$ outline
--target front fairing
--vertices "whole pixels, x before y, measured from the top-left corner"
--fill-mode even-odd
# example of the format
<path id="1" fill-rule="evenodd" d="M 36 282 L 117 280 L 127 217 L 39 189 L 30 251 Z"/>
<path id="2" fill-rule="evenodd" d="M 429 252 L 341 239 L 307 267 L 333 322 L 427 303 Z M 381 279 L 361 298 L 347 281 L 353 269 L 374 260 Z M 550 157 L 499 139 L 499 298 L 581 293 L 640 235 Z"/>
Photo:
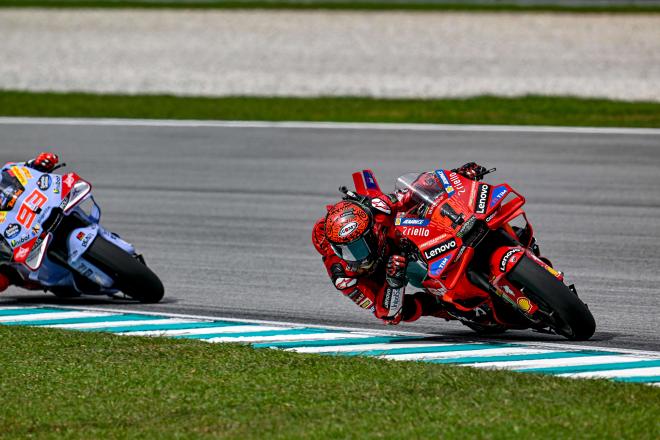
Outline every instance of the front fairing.
<path id="1" fill-rule="evenodd" d="M 31 270 L 37 270 L 41 263 L 52 235 L 48 229 L 56 226 L 58 216 L 69 213 L 84 200 L 91 199 L 91 185 L 72 173 L 63 176 L 41 172 L 22 165 L 13 165 L 1 171 L 0 189 L 2 196 L 1 202 L 4 210 L 0 212 L 0 231 L 1 235 L 0 252 L 3 261 L 10 261 L 27 266 Z M 93 206 L 90 220 L 98 221 L 100 211 L 92 199 Z"/>
<path id="2" fill-rule="evenodd" d="M 469 204 L 465 197 L 469 198 L 471 183 L 453 172 L 446 170 L 437 170 L 432 172 L 406 174 L 397 178 L 396 189 L 404 194 L 409 193 L 412 207 L 395 220 L 395 227 L 400 236 L 411 242 L 417 250 L 415 264 L 410 272 L 411 277 L 419 284 L 427 279 L 441 279 L 454 260 L 458 259 L 462 254 L 462 234 L 475 220 L 471 220 L 465 227 L 466 221 L 470 220 Z"/>
<path id="3" fill-rule="evenodd" d="M 25 244 L 34 240 L 43 233 L 42 222 L 49 217 L 53 209 L 59 208 L 62 201 L 58 186 L 54 184 L 55 176 L 43 173 L 24 166 L 16 165 L 2 171 L 2 185 L 0 189 L 3 194 L 3 210 L 0 216 L 0 231 L 7 247 L 13 251 Z"/>

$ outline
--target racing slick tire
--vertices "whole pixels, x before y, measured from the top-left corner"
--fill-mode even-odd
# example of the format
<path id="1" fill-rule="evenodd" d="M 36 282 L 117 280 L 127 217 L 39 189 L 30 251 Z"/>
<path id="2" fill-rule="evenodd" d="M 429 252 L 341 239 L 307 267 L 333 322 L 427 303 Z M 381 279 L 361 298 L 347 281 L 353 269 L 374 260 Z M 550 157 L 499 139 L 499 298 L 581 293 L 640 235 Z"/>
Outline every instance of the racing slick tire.
<path id="1" fill-rule="evenodd" d="M 521 288 L 525 295 L 538 305 L 539 309 L 535 314 L 541 316 L 544 323 L 548 324 L 553 331 L 571 340 L 587 340 L 594 334 L 596 326 L 594 318 L 587 306 L 565 284 L 529 258 L 524 256 L 508 276 L 508 280 Z"/>
<path id="2" fill-rule="evenodd" d="M 122 250 L 100 236 L 96 236 L 85 255 L 86 259 L 115 280 L 115 287 L 130 297 L 142 303 L 157 303 L 164 297 L 164 287 L 158 276 L 139 260 Z"/>

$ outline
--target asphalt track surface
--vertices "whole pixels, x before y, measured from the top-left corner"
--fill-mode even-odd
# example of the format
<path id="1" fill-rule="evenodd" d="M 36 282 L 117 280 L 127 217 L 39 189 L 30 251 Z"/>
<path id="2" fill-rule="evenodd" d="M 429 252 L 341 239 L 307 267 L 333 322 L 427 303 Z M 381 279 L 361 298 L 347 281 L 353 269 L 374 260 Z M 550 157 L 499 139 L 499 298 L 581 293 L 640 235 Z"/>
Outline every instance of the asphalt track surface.
<path id="1" fill-rule="evenodd" d="M 382 329 L 381 323 L 334 290 L 309 239 L 313 222 L 324 213 L 324 205 L 338 199 L 337 186 L 352 184 L 350 172 L 370 166 L 386 191 L 392 188 L 395 177 L 406 172 L 454 166 L 474 160 L 499 170 L 487 180 L 492 183 L 505 181 L 528 197 L 527 209 L 543 251 L 575 283 L 583 300 L 589 304 L 599 326 L 593 339 L 581 345 L 660 350 L 659 312 L 660 258 L 660 132 L 610 131 L 495 131 L 479 129 L 442 130 L 355 128 L 227 126 L 159 126 L 25 124 L 5 121 L 0 124 L 0 161 L 24 160 L 46 145 L 61 154 L 69 169 L 92 181 L 96 198 L 103 210 L 103 224 L 137 245 L 166 286 L 166 298 L 158 305 L 138 305 L 125 301 L 91 297 L 65 300 L 12 288 L 0 296 L 0 305 L 51 304 L 104 307 Z M 449 340 L 474 338 L 474 334 L 459 323 L 424 318 L 414 324 L 400 325 L 398 329 L 442 334 Z M 561 337 L 516 330 L 499 336 L 498 340 L 563 342 Z"/>

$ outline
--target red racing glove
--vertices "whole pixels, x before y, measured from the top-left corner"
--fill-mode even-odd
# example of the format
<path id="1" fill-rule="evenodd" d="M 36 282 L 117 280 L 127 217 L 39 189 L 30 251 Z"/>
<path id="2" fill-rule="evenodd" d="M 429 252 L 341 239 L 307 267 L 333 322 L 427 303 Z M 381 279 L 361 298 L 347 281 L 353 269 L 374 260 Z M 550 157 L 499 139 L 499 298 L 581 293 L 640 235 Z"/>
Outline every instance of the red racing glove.
<path id="1" fill-rule="evenodd" d="M 407 263 L 407 259 L 401 255 L 391 255 L 386 266 L 386 281 L 387 285 L 384 293 L 383 306 L 388 311 L 388 316 L 381 318 L 384 324 L 389 325 L 397 325 L 402 319 L 403 302 L 405 293 L 405 287 L 407 283 L 406 273 Z"/>
<path id="2" fill-rule="evenodd" d="M 407 260 L 404 256 L 400 255 L 391 255 L 389 258 L 386 269 L 386 278 L 387 284 L 391 287 L 395 288 L 399 288 L 403 287 L 407 284 L 406 275 Z"/>
<path id="3" fill-rule="evenodd" d="M 37 170 L 38 171 L 47 173 L 52 171 L 58 163 L 59 159 L 57 155 L 53 153 L 47 152 L 42 152 L 34 159 L 28 162 L 28 166 Z"/>
<path id="4" fill-rule="evenodd" d="M 467 178 L 475 180 L 481 180 L 481 176 L 487 172 L 488 170 L 484 167 L 474 162 L 470 162 L 465 164 L 459 168 L 455 170 L 457 173 Z"/>

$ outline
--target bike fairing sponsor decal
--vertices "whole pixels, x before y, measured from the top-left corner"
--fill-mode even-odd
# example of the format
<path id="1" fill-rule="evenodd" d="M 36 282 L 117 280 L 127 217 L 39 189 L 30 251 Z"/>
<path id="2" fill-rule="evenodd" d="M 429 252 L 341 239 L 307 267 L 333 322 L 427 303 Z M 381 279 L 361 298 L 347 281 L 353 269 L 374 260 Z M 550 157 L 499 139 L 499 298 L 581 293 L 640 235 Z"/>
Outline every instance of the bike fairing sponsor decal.
<path id="1" fill-rule="evenodd" d="M 487 184 L 480 184 L 479 186 L 478 195 L 475 208 L 475 214 L 485 214 L 489 195 L 490 190 L 490 186 Z"/>
<path id="2" fill-rule="evenodd" d="M 501 185 L 497 187 L 496 187 L 492 190 L 491 201 L 489 207 L 491 208 L 495 206 L 499 201 L 503 199 L 506 194 L 508 193 L 508 189 L 505 186 Z"/>
<path id="3" fill-rule="evenodd" d="M 454 254 L 453 252 L 446 255 L 442 258 L 435 261 L 431 263 L 430 268 L 430 274 L 434 276 L 439 276 L 444 270 L 449 262 L 452 260 Z"/>
<path id="4" fill-rule="evenodd" d="M 409 218 L 396 218 L 395 221 L 395 225 L 398 226 L 417 226 L 424 227 L 429 225 L 430 221 L 429 219 Z"/>
<path id="5" fill-rule="evenodd" d="M 386 202 L 379 198 L 373 198 L 371 202 L 371 206 L 375 209 L 376 209 L 386 214 L 391 214 L 391 210 L 389 206 Z"/>
<path id="6" fill-rule="evenodd" d="M 499 296 L 511 304 L 512 306 L 517 307 L 524 313 L 532 315 L 538 310 L 538 307 L 533 303 L 525 296 L 523 294 L 514 292 L 508 284 L 502 284 L 501 289 L 497 288 L 496 290 Z"/>
<path id="7" fill-rule="evenodd" d="M 452 184 L 452 187 L 459 193 L 457 194 L 461 194 L 465 193 L 465 189 L 463 185 L 462 181 L 458 174 L 454 172 L 450 172 L 449 178 Z"/>
<path id="8" fill-rule="evenodd" d="M 443 170 L 436 170 L 435 173 L 441 181 L 446 193 L 450 198 L 454 193 L 455 191 L 453 187 Z"/>
<path id="9" fill-rule="evenodd" d="M 68 187 L 72 187 L 76 180 L 74 173 L 69 173 L 64 176 L 63 183 Z"/>
<path id="10" fill-rule="evenodd" d="M 427 248 L 436 244 L 449 237 L 450 237 L 450 234 L 442 234 L 438 236 L 437 236 L 426 242 L 421 244 L 420 248 Z"/>
<path id="11" fill-rule="evenodd" d="M 463 245 L 459 250 L 457 255 L 456 256 L 456 260 L 459 260 L 463 254 L 464 252 L 467 248 L 467 246 Z"/>
<path id="12" fill-rule="evenodd" d="M 461 227 L 457 233 L 456 236 L 460 238 L 461 238 L 472 229 L 476 221 L 476 217 L 475 216 L 471 216 Z"/>
<path id="13" fill-rule="evenodd" d="M 81 247 L 86 248 L 89 243 L 90 239 L 93 235 L 94 234 L 86 234 L 85 232 L 81 231 L 76 235 L 76 237 L 80 242 L 81 240 Z"/>
<path id="14" fill-rule="evenodd" d="M 502 273 L 506 272 L 506 269 L 509 262 L 514 263 L 516 262 L 518 257 L 514 255 L 522 252 L 522 250 L 517 248 L 513 248 L 515 249 L 511 249 L 505 253 L 501 261 L 500 260 L 500 264 L 499 268 Z"/>
<path id="15" fill-rule="evenodd" d="M 53 188 L 52 190 L 54 194 L 59 194 L 61 190 L 61 177 L 58 175 L 56 175 L 54 181 Z"/>
<path id="16" fill-rule="evenodd" d="M 412 227 L 404 226 L 402 232 L 404 236 L 412 236 L 427 237 L 430 235 L 430 231 L 428 228 L 422 227 Z"/>
<path id="17" fill-rule="evenodd" d="M 350 222 L 341 228 L 339 232 L 339 236 L 343 238 L 349 235 L 358 227 L 358 223 L 356 222 Z"/>
<path id="18" fill-rule="evenodd" d="M 5 229 L 4 233 L 4 237 L 7 239 L 11 239 L 15 237 L 20 233 L 22 229 L 20 225 L 16 223 L 10 223 Z"/>
<path id="19" fill-rule="evenodd" d="M 434 259 L 447 252 L 456 248 L 457 244 L 456 240 L 453 238 L 428 249 L 424 250 L 424 256 L 427 261 Z"/>
<path id="20" fill-rule="evenodd" d="M 28 181 L 32 176 L 28 168 L 24 167 L 12 166 L 8 171 L 12 176 L 16 177 L 23 186 L 27 185 Z"/>
<path id="21" fill-rule="evenodd" d="M 52 179 L 50 175 L 46 174 L 44 174 L 38 179 L 37 184 L 37 186 L 43 191 L 45 191 L 49 189 L 52 183 Z"/>
<path id="22" fill-rule="evenodd" d="M 14 255 L 14 260 L 17 261 L 22 261 L 26 259 L 30 251 L 30 246 L 25 246 L 27 247 L 22 247 L 17 249 L 17 251 Z"/>
<path id="23" fill-rule="evenodd" d="M 490 222 L 495 216 L 498 211 L 496 210 L 485 219 L 486 223 Z"/>
<path id="24" fill-rule="evenodd" d="M 532 305 L 528 298 L 524 297 L 521 297 L 516 300 L 516 302 L 518 306 L 522 311 L 526 313 L 530 311 L 532 307 Z"/>
<path id="25" fill-rule="evenodd" d="M 21 238 L 11 240 L 10 243 L 11 247 L 13 248 L 17 247 L 30 240 L 30 235 L 24 235 L 20 237 Z"/>

